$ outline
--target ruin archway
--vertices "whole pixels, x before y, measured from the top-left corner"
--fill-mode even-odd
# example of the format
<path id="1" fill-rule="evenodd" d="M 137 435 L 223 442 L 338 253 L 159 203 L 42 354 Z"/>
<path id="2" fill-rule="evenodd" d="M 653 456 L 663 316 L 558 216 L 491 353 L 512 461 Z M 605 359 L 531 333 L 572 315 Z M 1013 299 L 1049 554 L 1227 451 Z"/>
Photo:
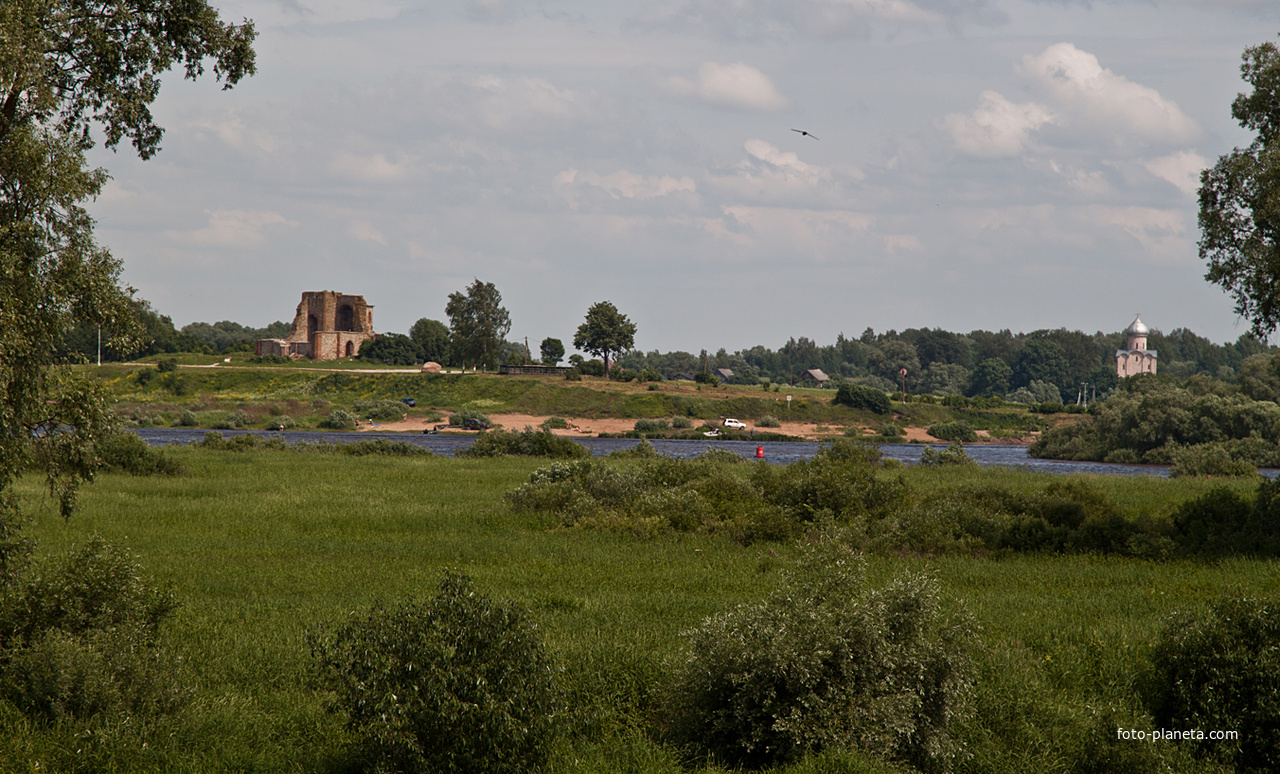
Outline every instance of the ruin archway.
<path id="1" fill-rule="evenodd" d="M 349 305 L 343 305 L 338 310 L 336 325 L 337 331 L 348 332 L 353 332 L 356 330 L 355 325 L 355 315 L 353 307 Z"/>
<path id="2" fill-rule="evenodd" d="M 354 349 L 353 342 L 348 341 L 345 346 L 345 356 L 349 358 L 353 356 Z"/>
<path id="3" fill-rule="evenodd" d="M 308 341 L 315 333 L 319 327 L 318 320 L 315 315 L 309 315 L 307 319 L 307 331 Z"/>

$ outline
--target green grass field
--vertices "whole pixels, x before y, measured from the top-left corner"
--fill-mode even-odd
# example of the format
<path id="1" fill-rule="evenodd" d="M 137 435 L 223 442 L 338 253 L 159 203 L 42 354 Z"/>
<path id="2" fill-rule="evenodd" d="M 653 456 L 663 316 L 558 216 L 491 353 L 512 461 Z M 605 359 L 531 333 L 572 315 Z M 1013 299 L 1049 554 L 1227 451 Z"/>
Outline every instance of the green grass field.
<path id="1" fill-rule="evenodd" d="M 537 515 L 514 514 L 501 498 L 544 462 L 530 459 L 367 458 L 265 451 L 238 453 L 181 448 L 172 451 L 188 472 L 174 478 L 104 475 L 82 493 L 81 508 L 67 524 L 31 480 L 26 488 L 40 554 L 82 545 L 95 533 L 132 550 L 155 580 L 171 583 L 182 604 L 167 633 L 181 654 L 195 698 L 174 717 L 112 725 L 36 727 L 0 702 L 0 771 L 333 772 L 352 770 L 341 720 L 325 712 L 324 696 L 308 686 L 307 626 L 338 619 L 377 600 L 429 595 L 447 567 L 468 572 L 483 592 L 527 606 L 560 664 L 573 708 L 573 729 L 553 758 L 554 772 L 674 772 L 684 770 L 652 733 L 661 720 L 659 696 L 687 631 L 707 615 L 761 598 L 777 586 L 796 553 L 794 545 L 741 546 L 717 537 L 675 536 L 641 540 L 623 532 L 550 529 Z M 878 584 L 908 568 L 938 577 L 949 604 L 967 609 L 977 625 L 975 715 L 960 732 L 969 755 L 963 771 L 1074 771 L 1081 760 L 1129 754 L 1140 742 L 1115 742 L 1116 727 L 1151 728 L 1135 695 L 1148 648 L 1164 620 L 1175 609 L 1200 606 L 1224 593 L 1275 596 L 1278 567 L 1271 561 L 1158 562 L 1073 555 L 985 558 L 869 558 L 869 581 Z M 1207 482 L 1092 478 L 1091 482 L 1128 510 L 1161 513 L 1207 487 Z M 908 469 L 910 485 L 926 490 L 980 477 L 1015 487 L 1043 487 L 1046 477 L 998 471 Z M 893 766 L 855 755 L 823 755 L 779 770 L 789 772 L 893 771 Z M 1203 771 L 1206 767 L 1170 742 L 1159 750 L 1159 764 L 1171 771 Z"/>

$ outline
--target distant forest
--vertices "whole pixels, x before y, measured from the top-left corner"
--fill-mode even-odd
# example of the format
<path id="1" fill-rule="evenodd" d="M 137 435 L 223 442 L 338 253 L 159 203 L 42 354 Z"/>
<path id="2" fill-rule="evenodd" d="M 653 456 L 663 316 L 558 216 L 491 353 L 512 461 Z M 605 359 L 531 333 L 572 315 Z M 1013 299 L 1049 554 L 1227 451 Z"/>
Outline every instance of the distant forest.
<path id="1" fill-rule="evenodd" d="M 713 353 L 631 351 L 618 360 L 626 375 L 643 372 L 671 379 L 727 368 L 733 374 L 726 381 L 742 385 L 815 383 L 805 373 L 817 368 L 831 378 L 824 386 L 833 387 L 848 380 L 894 393 L 902 389 L 901 369 L 906 369 L 905 387 L 912 394 L 996 396 L 1019 402 L 1074 402 L 1082 390 L 1101 399 L 1117 387 L 1113 355 L 1127 343 L 1123 332 L 1089 334 L 1061 329 L 1018 333 L 977 330 L 965 333 L 925 328 L 877 333 L 869 327 L 856 340 L 838 334 L 833 344 L 821 345 L 805 337 L 792 338 L 776 350 L 760 345 L 730 353 L 723 348 Z M 1231 384 L 1265 369 L 1276 349 L 1247 334 L 1232 343 L 1218 344 L 1181 327 L 1165 334 L 1153 329 L 1146 346 L 1159 352 L 1158 374 L 1181 381 L 1199 373 Z M 146 330 L 146 344 L 141 350 L 122 354 L 104 344 L 104 362 L 171 352 L 229 353 L 252 352 L 255 339 L 287 336 L 290 325 L 279 321 L 260 329 L 229 321 L 195 322 L 176 330 L 170 317 L 155 312 L 147 302 L 139 300 L 136 308 Z M 64 356 L 93 360 L 97 354 L 97 329 L 86 327 L 73 330 L 67 335 Z M 503 362 L 528 362 L 525 345 L 507 341 L 502 354 Z M 1250 357 L 1263 356 L 1246 365 Z"/>

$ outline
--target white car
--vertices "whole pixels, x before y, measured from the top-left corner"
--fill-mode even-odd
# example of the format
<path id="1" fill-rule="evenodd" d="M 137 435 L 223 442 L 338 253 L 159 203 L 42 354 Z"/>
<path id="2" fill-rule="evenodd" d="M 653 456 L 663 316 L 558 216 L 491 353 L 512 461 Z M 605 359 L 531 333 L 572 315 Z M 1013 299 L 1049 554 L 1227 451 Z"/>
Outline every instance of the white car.
<path id="1" fill-rule="evenodd" d="M 723 420 L 722 426 L 728 428 L 743 429 L 747 428 L 746 424 L 736 419 L 731 418 L 727 418 Z"/>

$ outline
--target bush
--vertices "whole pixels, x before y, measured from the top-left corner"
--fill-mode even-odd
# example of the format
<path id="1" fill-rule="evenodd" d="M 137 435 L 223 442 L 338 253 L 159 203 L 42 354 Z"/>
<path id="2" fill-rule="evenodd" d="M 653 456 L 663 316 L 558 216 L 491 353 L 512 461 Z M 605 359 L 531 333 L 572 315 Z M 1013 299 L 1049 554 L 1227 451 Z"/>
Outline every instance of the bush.
<path id="1" fill-rule="evenodd" d="M 327 429 L 340 430 L 348 430 L 354 428 L 356 420 L 354 416 L 342 409 L 333 409 L 329 415 L 319 422 L 319 427 Z"/>
<path id="2" fill-rule="evenodd" d="M 927 770 L 946 768 L 961 748 L 952 736 L 955 721 L 966 712 L 972 691 L 967 652 L 971 636 L 965 624 L 942 614 L 936 582 L 922 576 L 906 575 L 876 591 L 865 587 L 862 560 L 833 545 L 823 544 L 810 551 L 780 589 L 764 601 L 706 619 L 689 637 L 689 656 L 672 685 L 667 702 L 671 736 L 693 759 L 710 755 L 730 766 L 756 767 L 794 760 L 805 753 L 856 748 Z"/>
<path id="3" fill-rule="evenodd" d="M 1248 477 L 1257 475 L 1256 467 L 1248 461 L 1233 459 L 1226 447 L 1219 442 L 1178 448 L 1171 453 L 1172 458 L 1170 474 L 1174 477 L 1218 476 L 1223 477 Z"/>
<path id="4" fill-rule="evenodd" d="M 967 455 L 962 443 L 955 441 L 942 451 L 937 451 L 931 446 L 926 446 L 922 453 L 919 464 L 926 466 L 953 466 L 976 465 L 975 461 Z"/>
<path id="5" fill-rule="evenodd" d="M 228 413 L 228 414 L 223 420 L 216 425 L 219 429 L 239 429 L 244 427 L 250 423 L 250 418 L 247 412 L 242 409 L 236 409 Z"/>
<path id="6" fill-rule="evenodd" d="M 497 430 L 483 434 L 474 441 L 471 446 L 457 452 L 455 456 L 480 457 L 519 456 L 529 456 L 566 459 L 574 459 L 590 457 L 590 451 L 584 446 L 568 438 L 556 436 L 545 430 L 534 431 L 531 427 L 521 432 Z"/>
<path id="7" fill-rule="evenodd" d="M 294 428 L 296 424 L 292 417 L 285 415 L 281 415 L 268 421 L 267 425 L 267 429 L 274 431 L 282 431 Z"/>
<path id="8" fill-rule="evenodd" d="M 548 757 L 561 710 L 553 665 L 533 624 L 521 610 L 477 593 L 468 577 L 451 572 L 442 579 L 436 596 L 424 602 L 406 601 L 391 610 L 380 604 L 364 614 L 354 614 L 334 632 L 323 626 L 309 632 L 308 639 L 319 685 L 335 694 L 331 709 L 347 716 L 348 726 L 360 736 L 372 770 L 383 772 L 456 772 L 460 774 L 520 774 L 541 769 Z"/>
<path id="9" fill-rule="evenodd" d="M 157 361 L 157 366 L 156 370 L 161 373 L 173 372 L 177 370 L 178 364 L 176 358 L 163 358 Z"/>
<path id="10" fill-rule="evenodd" d="M 1272 601 L 1239 598 L 1219 600 L 1204 614 L 1181 613 L 1174 616 L 1162 631 L 1151 654 L 1151 666 L 1143 696 L 1158 728 L 1188 730 L 1229 730 L 1239 732 L 1238 740 L 1225 741 L 1205 739 L 1190 741 L 1197 753 L 1233 766 L 1238 771 L 1280 771 L 1280 647 L 1280 608 Z"/>
<path id="11" fill-rule="evenodd" d="M 833 402 L 835 404 L 848 406 L 852 408 L 868 410 L 878 414 L 888 414 L 891 410 L 891 404 L 887 395 L 879 390 L 861 385 L 846 382 L 839 387 Z"/>
<path id="12" fill-rule="evenodd" d="M 720 383 L 720 381 L 716 376 L 708 372 L 700 371 L 694 374 L 694 381 L 698 384 L 716 385 Z"/>
<path id="13" fill-rule="evenodd" d="M 175 662 L 160 643 L 159 628 L 178 606 L 171 592 L 150 586 L 141 578 L 141 569 L 130 555 L 96 537 L 82 550 L 26 568 L 0 599 L 0 696 L 28 715 L 47 721 L 117 714 L 126 722 L 132 714 L 152 715 L 176 710 L 188 696 Z"/>
<path id="14" fill-rule="evenodd" d="M 449 426 L 462 426 L 468 420 L 476 420 L 485 423 L 486 425 L 490 424 L 490 417 L 473 406 L 464 406 L 449 417 Z"/>
<path id="15" fill-rule="evenodd" d="M 928 434 L 941 440 L 957 442 L 976 442 L 978 437 L 975 430 L 968 423 L 961 420 L 938 423 L 931 426 L 927 429 Z"/>
<path id="16" fill-rule="evenodd" d="M 606 375 L 605 367 L 602 361 L 596 360 L 584 360 L 576 366 L 579 371 L 583 375 L 602 377 Z"/>
<path id="17" fill-rule="evenodd" d="M 781 422 L 776 416 L 767 414 L 758 418 L 755 423 L 757 427 L 773 428 L 777 428 L 781 427 Z"/>
<path id="18" fill-rule="evenodd" d="M 565 371 L 564 376 L 567 381 L 581 381 L 582 377 L 582 371 L 577 367 L 572 367 Z"/>
<path id="19" fill-rule="evenodd" d="M 560 429 L 566 429 L 569 427 L 569 423 L 564 417 L 552 416 L 545 420 L 540 426 L 543 430 Z"/>
<path id="20" fill-rule="evenodd" d="M 635 422 L 634 429 L 637 432 L 657 432 L 667 430 L 670 426 L 669 420 L 664 419 L 640 419 Z"/>
<path id="21" fill-rule="evenodd" d="M 1264 480 L 1259 485 L 1252 503 L 1225 487 L 1218 487 L 1179 506 L 1172 517 L 1176 533 L 1175 541 L 1189 554 L 1209 557 L 1239 555 L 1250 555 L 1268 557 L 1280 555 L 1280 481 Z"/>
<path id="22" fill-rule="evenodd" d="M 686 429 L 690 428 L 694 425 L 692 418 L 684 415 L 677 415 L 672 417 L 671 422 L 671 427 L 675 429 Z"/>
<path id="23" fill-rule="evenodd" d="M 178 426 L 183 427 L 197 427 L 199 424 L 199 419 L 196 413 L 189 409 L 184 409 L 181 413 L 177 423 Z"/>
<path id="24" fill-rule="evenodd" d="M 356 415 L 366 417 L 372 421 L 392 421 L 402 419 L 407 410 L 407 406 L 403 402 L 396 400 L 357 400 L 354 404 L 353 409 Z"/>
<path id="25" fill-rule="evenodd" d="M 161 450 L 153 447 L 133 432 L 119 431 L 105 435 L 97 444 L 97 451 L 104 468 L 141 476 L 161 474 L 172 475 L 179 473 L 180 466 Z"/>

